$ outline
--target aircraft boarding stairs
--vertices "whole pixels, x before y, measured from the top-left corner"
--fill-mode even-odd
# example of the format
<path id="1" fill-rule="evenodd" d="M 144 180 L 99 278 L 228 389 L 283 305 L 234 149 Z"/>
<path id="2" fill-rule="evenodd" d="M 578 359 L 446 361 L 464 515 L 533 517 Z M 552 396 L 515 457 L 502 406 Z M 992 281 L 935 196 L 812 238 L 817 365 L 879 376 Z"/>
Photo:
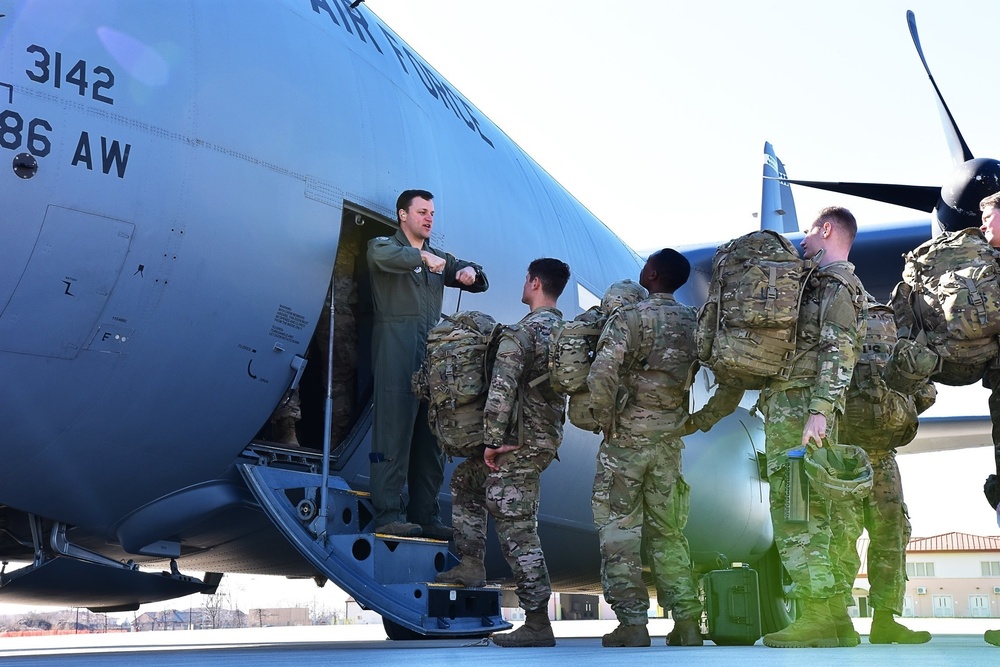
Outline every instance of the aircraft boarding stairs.
<path id="1" fill-rule="evenodd" d="M 480 637 L 512 627 L 500 616 L 500 589 L 454 587 L 434 583 L 435 575 L 457 564 L 457 558 L 449 552 L 447 541 L 421 538 L 405 538 L 372 532 L 374 514 L 367 494 L 352 490 L 343 479 L 319 472 L 315 464 L 310 468 L 286 466 L 292 451 L 255 444 L 249 450 L 257 456 L 257 463 L 240 463 L 241 473 L 263 509 L 283 534 L 317 570 L 353 597 L 363 607 L 383 615 L 391 639 L 407 638 L 410 632 L 431 637 Z M 327 478 L 325 499 L 322 492 L 324 476 Z"/>

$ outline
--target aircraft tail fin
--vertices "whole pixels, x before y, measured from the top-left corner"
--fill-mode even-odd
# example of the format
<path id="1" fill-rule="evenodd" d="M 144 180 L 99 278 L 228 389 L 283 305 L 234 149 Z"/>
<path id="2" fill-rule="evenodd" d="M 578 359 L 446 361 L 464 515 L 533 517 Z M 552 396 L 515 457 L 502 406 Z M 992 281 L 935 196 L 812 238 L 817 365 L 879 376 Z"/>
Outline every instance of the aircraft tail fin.
<path id="1" fill-rule="evenodd" d="M 799 231 L 794 202 L 789 183 L 781 180 L 787 178 L 784 165 L 776 156 L 772 146 L 769 142 L 765 142 L 764 152 L 762 188 L 762 198 L 760 214 L 760 228 L 775 231 L 781 233 L 789 233 Z"/>

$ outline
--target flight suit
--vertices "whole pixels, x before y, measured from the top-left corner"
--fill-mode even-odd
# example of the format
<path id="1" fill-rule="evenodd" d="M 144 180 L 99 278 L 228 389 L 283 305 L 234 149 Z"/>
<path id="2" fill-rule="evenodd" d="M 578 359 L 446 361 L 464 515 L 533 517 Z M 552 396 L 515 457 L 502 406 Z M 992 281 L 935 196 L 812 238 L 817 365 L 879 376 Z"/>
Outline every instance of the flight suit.
<path id="1" fill-rule="evenodd" d="M 812 410 L 826 416 L 829 442 L 837 442 L 837 423 L 844 410 L 846 393 L 864 336 L 867 314 L 864 289 L 854 274 L 853 263 L 842 261 L 829 264 L 816 270 L 805 286 L 797 324 L 796 359 L 788 380 L 771 380 L 761 393 L 759 407 L 764 417 L 768 480 L 770 484 L 770 505 L 776 545 L 793 584 L 789 597 L 824 599 L 836 596 L 850 597 L 859 563 L 855 545 L 833 540 L 834 535 L 860 535 L 861 518 L 858 503 L 832 502 L 822 497 L 811 486 L 809 494 L 809 520 L 806 524 L 789 522 L 785 520 L 786 471 L 787 452 L 801 446 L 803 428 Z M 853 575 L 847 576 L 853 566 Z"/>
<path id="2" fill-rule="evenodd" d="M 411 246 L 401 230 L 391 237 L 379 237 L 369 240 L 367 258 L 370 271 L 375 311 L 373 335 L 374 412 L 370 460 L 371 490 L 376 526 L 406 521 L 423 525 L 440 523 L 438 494 L 443 480 L 443 455 L 428 426 L 427 407 L 414 396 L 411 389 L 412 374 L 417 371 L 425 354 L 427 333 L 440 320 L 444 286 L 455 287 L 471 292 L 484 292 L 489 282 L 479 266 L 433 248 L 425 242 L 422 249 L 446 259 L 446 266 L 442 274 L 431 273 L 424 265 L 418 249 Z M 470 266 L 477 270 L 477 280 L 472 286 L 464 286 L 455 279 L 456 272 Z M 408 481 L 409 503 L 404 506 L 401 492 Z"/>
<path id="3" fill-rule="evenodd" d="M 622 625 L 646 625 L 649 602 L 648 591 L 642 577 L 641 548 L 643 533 L 647 539 L 650 564 L 660 604 L 671 609 L 675 620 L 697 621 L 702 610 L 692 572 L 688 542 L 682 531 L 686 524 L 688 487 L 681 475 L 682 430 L 688 419 L 688 381 L 698 360 L 695 342 L 696 310 L 677 302 L 671 294 L 656 293 L 633 306 L 621 307 L 610 317 L 602 333 L 588 378 L 593 416 L 607 431 L 599 450 L 592 505 L 602 552 L 602 583 L 605 596 Z"/>

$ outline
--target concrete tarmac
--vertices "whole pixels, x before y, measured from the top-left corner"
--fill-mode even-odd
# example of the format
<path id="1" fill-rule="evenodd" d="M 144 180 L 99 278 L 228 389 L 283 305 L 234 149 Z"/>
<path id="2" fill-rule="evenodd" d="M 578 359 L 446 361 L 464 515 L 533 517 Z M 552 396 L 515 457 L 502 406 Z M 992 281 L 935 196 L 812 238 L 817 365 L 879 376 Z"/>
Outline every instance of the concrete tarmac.
<path id="1" fill-rule="evenodd" d="M 665 637 L 671 626 L 670 620 L 654 619 L 649 623 L 653 644 L 650 648 L 602 648 L 599 636 L 615 627 L 615 621 L 567 621 L 554 623 L 558 646 L 553 648 L 505 649 L 489 643 L 467 640 L 388 641 L 379 625 L 366 625 L 160 632 L 0 638 L 0 664 L 37 667 L 52 665 L 96 665 L 117 667 L 178 666 L 246 667 L 251 664 L 300 667 L 304 664 L 364 665 L 368 667 L 398 665 L 449 666 L 475 660 L 476 667 L 508 667 L 513 663 L 521 665 L 602 665 L 625 663 L 629 665 L 660 665 L 666 662 L 685 665 L 764 667 L 815 665 L 862 666 L 899 664 L 907 667 L 929 665 L 995 666 L 1000 660 L 1000 648 L 986 644 L 982 637 L 984 630 L 1000 628 L 1000 619 L 904 619 L 905 624 L 914 629 L 926 629 L 935 635 L 930 643 L 916 646 L 872 645 L 867 642 L 868 619 L 856 619 L 856 627 L 862 634 L 862 646 L 848 649 L 769 649 L 760 643 L 747 647 L 718 647 L 708 642 L 702 647 L 665 647 Z"/>

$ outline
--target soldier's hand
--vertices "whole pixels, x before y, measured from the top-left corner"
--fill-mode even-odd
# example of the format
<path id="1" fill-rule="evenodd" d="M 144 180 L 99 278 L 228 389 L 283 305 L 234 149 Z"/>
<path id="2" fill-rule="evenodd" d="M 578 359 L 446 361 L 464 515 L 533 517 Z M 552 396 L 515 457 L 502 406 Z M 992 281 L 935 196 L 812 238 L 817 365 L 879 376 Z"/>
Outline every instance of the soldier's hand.
<path id="1" fill-rule="evenodd" d="M 803 430 L 801 445 L 806 446 L 815 441 L 815 446 L 819 448 L 823 447 L 823 439 L 826 438 L 827 428 L 827 420 L 825 415 L 810 413 Z"/>
<path id="2" fill-rule="evenodd" d="M 477 276 L 476 269 L 470 266 L 468 266 L 455 273 L 455 279 L 462 284 L 468 286 L 472 285 L 476 282 Z"/>
<path id="3" fill-rule="evenodd" d="M 682 437 L 690 435 L 699 430 L 699 428 L 692 417 L 689 417 L 680 428 L 680 436 Z"/>
<path id="4" fill-rule="evenodd" d="M 443 273 L 446 264 L 446 260 L 434 254 L 424 250 L 420 250 L 422 260 L 430 272 L 438 274 Z"/>
<path id="5" fill-rule="evenodd" d="M 520 445 L 501 445 L 500 447 L 494 448 L 487 448 L 484 453 L 484 460 L 488 468 L 493 471 L 498 471 L 500 468 L 497 460 L 500 455 L 505 453 L 519 449 Z"/>

